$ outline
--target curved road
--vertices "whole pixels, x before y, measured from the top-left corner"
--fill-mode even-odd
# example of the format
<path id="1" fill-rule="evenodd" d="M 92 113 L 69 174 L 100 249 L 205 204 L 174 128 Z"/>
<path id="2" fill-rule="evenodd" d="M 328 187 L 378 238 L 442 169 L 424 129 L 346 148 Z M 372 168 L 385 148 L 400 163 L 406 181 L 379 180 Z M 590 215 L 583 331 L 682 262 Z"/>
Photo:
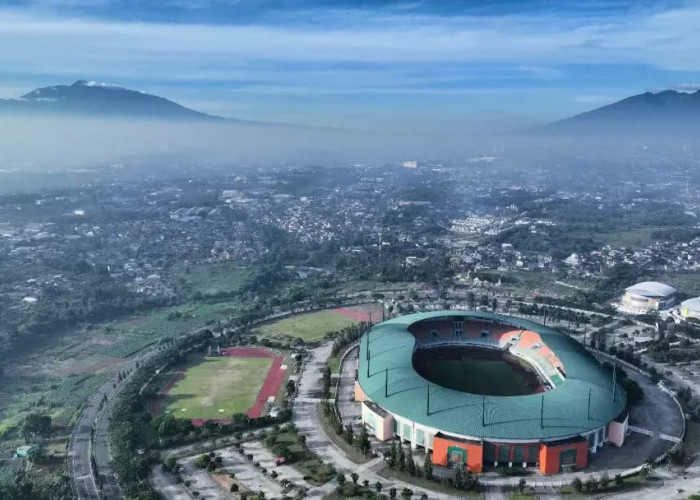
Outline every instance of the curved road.
<path id="1" fill-rule="evenodd" d="M 88 401 L 83 409 L 70 437 L 69 446 L 69 468 L 73 493 L 78 500 L 112 499 L 116 500 L 124 498 L 121 493 L 116 475 L 111 468 L 111 457 L 108 440 L 109 418 L 111 414 L 111 407 L 114 397 L 123 387 L 137 361 L 145 358 L 141 357 L 130 361 L 121 367 L 120 371 L 128 371 L 129 375 L 119 384 L 115 377 L 104 383 L 100 388 Z M 91 463 L 94 456 L 95 471 Z"/>

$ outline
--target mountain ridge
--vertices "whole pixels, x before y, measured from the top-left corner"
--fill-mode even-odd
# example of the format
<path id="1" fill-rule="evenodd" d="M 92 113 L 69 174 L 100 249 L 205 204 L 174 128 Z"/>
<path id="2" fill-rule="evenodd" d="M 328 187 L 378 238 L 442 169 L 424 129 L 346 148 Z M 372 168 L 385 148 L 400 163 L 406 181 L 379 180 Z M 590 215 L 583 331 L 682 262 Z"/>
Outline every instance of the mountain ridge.
<path id="1" fill-rule="evenodd" d="M 670 89 L 657 92 L 647 92 L 631 96 L 601 107 L 538 127 L 540 131 L 567 133 L 605 133 L 644 132 L 653 133 L 676 132 L 688 132 L 700 130 L 700 90 L 693 92 L 682 92 Z"/>
<path id="2" fill-rule="evenodd" d="M 243 121 L 233 118 L 226 118 L 204 113 L 188 108 L 166 98 L 116 85 L 111 85 L 85 80 L 78 80 L 70 85 L 57 85 L 37 88 L 16 99 L 0 99 L 0 112 L 31 114 L 88 115 L 123 117 L 152 118 L 182 120 L 218 121 Z"/>

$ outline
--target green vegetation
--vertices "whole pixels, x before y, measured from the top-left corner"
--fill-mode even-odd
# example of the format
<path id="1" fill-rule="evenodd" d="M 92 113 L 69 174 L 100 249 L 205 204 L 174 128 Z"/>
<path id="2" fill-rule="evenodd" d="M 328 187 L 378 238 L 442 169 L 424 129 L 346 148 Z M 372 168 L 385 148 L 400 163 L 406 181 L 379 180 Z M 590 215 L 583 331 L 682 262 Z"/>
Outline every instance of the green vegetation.
<path id="1" fill-rule="evenodd" d="M 317 406 L 317 414 L 323 430 L 332 441 L 354 462 L 358 464 L 364 463 L 370 460 L 372 456 L 361 451 L 361 446 L 359 442 L 354 442 L 348 443 L 347 438 L 346 429 L 341 427 L 340 433 L 338 433 L 337 420 L 332 417 L 332 406 L 328 403 L 319 403 Z"/>
<path id="2" fill-rule="evenodd" d="M 196 300 L 204 298 L 221 298 L 233 296 L 239 293 L 249 281 L 255 272 L 250 268 L 233 262 L 222 262 L 211 264 L 204 264 L 193 266 L 177 266 L 172 268 L 170 274 L 178 288 Z"/>
<path id="3" fill-rule="evenodd" d="M 320 460 L 318 456 L 311 452 L 306 445 L 306 438 L 298 433 L 295 427 L 290 426 L 282 430 L 274 430 L 268 434 L 263 443 L 278 457 L 284 457 L 287 463 L 298 469 L 303 474 L 305 479 L 313 484 L 318 485 L 324 484 L 330 480 L 335 474 L 335 468 L 330 464 L 325 464 Z"/>
<path id="4" fill-rule="evenodd" d="M 254 329 L 254 332 L 269 335 L 283 335 L 300 338 L 304 340 L 316 340 L 324 337 L 329 333 L 349 326 L 359 324 L 358 320 L 353 319 L 331 310 L 322 310 L 293 316 L 270 323 L 262 325 Z"/>
<path id="5" fill-rule="evenodd" d="M 454 467 L 453 476 L 440 478 L 433 474 L 432 462 L 428 467 L 429 458 L 426 457 L 423 468 L 414 462 L 412 449 L 404 447 L 400 441 L 392 440 L 390 448 L 384 454 L 384 458 L 389 468 L 392 472 L 392 477 L 427 488 L 440 491 L 461 492 L 478 492 L 481 488 L 478 477 L 460 467 Z M 383 474 L 386 478 L 389 475 Z"/>
<path id="6" fill-rule="evenodd" d="M 226 418 L 235 413 L 244 413 L 253 406 L 272 363 L 272 358 L 241 358 L 225 357 L 204 357 L 187 368 L 172 388 L 162 399 L 162 411 L 167 414 L 171 414 L 178 418 L 194 418 L 217 419 Z"/>
<path id="7" fill-rule="evenodd" d="M 129 498 L 139 498 L 148 499 L 155 498 L 146 479 L 149 471 L 149 465 L 159 462 L 158 449 L 217 436 L 228 435 L 287 421 L 291 416 L 291 412 L 287 405 L 283 405 L 277 418 L 265 417 L 251 419 L 240 413 L 232 414 L 232 423 L 221 425 L 209 420 L 200 427 L 194 428 L 189 420 L 175 418 L 171 415 L 166 415 L 153 419 L 146 411 L 147 402 L 153 398 L 157 388 L 149 384 L 144 391 L 140 390 L 150 379 L 155 370 L 167 363 L 176 362 L 185 353 L 191 350 L 207 350 L 218 341 L 213 338 L 211 331 L 204 329 L 183 337 L 169 345 L 149 359 L 143 362 L 116 398 L 113 407 L 113 416 L 110 422 L 110 442 L 113 458 L 113 465 L 125 494 Z"/>
<path id="8" fill-rule="evenodd" d="M 593 495 L 605 495 L 627 491 L 637 490 L 649 485 L 651 481 L 648 477 L 648 472 L 644 471 L 624 478 L 618 474 L 611 478 L 605 471 L 599 476 L 587 479 L 583 482 L 580 478 L 575 478 L 570 485 L 557 488 L 558 493 L 568 498 L 578 499 L 589 498 Z"/>

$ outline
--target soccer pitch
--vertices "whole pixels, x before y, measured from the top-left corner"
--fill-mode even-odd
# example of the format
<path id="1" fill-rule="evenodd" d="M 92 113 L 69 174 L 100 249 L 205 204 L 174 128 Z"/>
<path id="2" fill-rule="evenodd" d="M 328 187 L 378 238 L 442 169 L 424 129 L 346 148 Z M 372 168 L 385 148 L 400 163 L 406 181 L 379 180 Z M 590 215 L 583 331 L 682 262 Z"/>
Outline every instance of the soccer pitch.
<path id="1" fill-rule="evenodd" d="M 283 335 L 300 338 L 304 340 L 314 340 L 323 338 L 325 334 L 353 325 L 357 324 L 361 321 L 346 316 L 332 310 L 323 310 L 315 312 L 302 314 L 293 316 L 258 327 L 254 331 L 262 334 Z"/>
<path id="2" fill-rule="evenodd" d="M 204 357 L 201 361 L 187 369 L 163 397 L 161 407 L 163 411 L 179 418 L 200 419 L 222 419 L 229 418 L 236 413 L 244 413 L 253 406 L 272 363 L 273 358 L 243 357 Z"/>
<path id="3" fill-rule="evenodd" d="M 528 387 L 525 379 L 512 365 L 505 361 L 497 360 L 459 360 L 433 359 L 428 362 L 430 377 L 432 381 L 450 389 L 476 394 L 480 394 L 496 396 L 515 396 L 529 394 L 533 392 Z"/>

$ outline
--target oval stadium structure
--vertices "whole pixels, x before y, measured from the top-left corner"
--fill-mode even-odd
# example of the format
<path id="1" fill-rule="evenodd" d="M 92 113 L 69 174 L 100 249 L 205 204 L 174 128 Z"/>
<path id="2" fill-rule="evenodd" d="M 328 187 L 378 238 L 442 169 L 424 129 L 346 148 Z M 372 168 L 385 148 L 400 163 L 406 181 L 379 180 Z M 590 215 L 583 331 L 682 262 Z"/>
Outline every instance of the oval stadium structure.
<path id="1" fill-rule="evenodd" d="M 449 467 L 460 466 L 477 473 L 489 467 L 511 466 L 538 467 L 543 475 L 586 468 L 589 455 L 607 443 L 619 446 L 623 444 L 628 422 L 627 399 L 613 372 L 599 363 L 580 343 L 556 330 L 524 319 L 483 312 L 444 311 L 408 315 L 389 320 L 375 326 L 360 339 L 354 399 L 362 404 L 362 421 L 379 440 L 398 438 L 414 447 L 432 451 L 432 463 Z"/>

